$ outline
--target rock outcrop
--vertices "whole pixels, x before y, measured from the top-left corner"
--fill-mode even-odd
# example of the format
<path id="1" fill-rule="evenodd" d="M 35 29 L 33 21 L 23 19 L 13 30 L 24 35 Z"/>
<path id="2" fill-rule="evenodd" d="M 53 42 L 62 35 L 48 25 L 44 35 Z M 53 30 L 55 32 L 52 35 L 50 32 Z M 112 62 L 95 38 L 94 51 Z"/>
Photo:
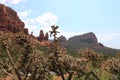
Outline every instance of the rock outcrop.
<path id="1" fill-rule="evenodd" d="M 77 50 L 81 49 L 90 48 L 94 50 L 95 52 L 104 54 L 109 55 L 113 55 L 118 53 L 119 51 L 120 50 L 110 48 L 105 46 L 101 43 L 99 43 L 96 36 L 93 32 L 90 32 L 85 34 L 74 36 L 72 37 L 67 40 L 66 39 L 64 36 L 59 37 L 58 39 L 61 45 L 65 47 L 69 53 L 73 54 L 77 53 Z"/>
<path id="2" fill-rule="evenodd" d="M 73 52 L 79 49 L 86 48 L 91 48 L 97 51 L 103 52 L 102 51 L 103 49 L 107 49 L 103 44 L 98 42 L 96 35 L 92 32 L 90 32 L 85 34 L 74 36 L 72 37 L 67 40 L 66 39 L 64 36 L 59 37 L 58 39 L 61 45 L 67 48 L 69 50 L 67 51 Z"/>
<path id="3" fill-rule="evenodd" d="M 29 36 L 28 29 L 29 28 L 25 28 L 25 26 L 24 22 L 22 22 L 20 18 L 18 16 L 16 11 L 9 7 L 5 6 L 5 5 L 0 3 L 0 31 L 1 33 L 8 32 L 8 34 L 13 35 L 14 37 L 14 33 L 23 32 Z M 30 36 L 31 36 L 32 40 L 36 43 L 38 43 L 42 45 L 43 46 L 50 46 L 50 42 L 48 41 L 49 37 L 48 33 L 45 34 L 45 36 L 43 30 L 40 30 L 39 36 L 37 37 L 36 38 L 33 34 L 33 31 Z"/>
<path id="4" fill-rule="evenodd" d="M 39 35 L 37 38 L 40 42 L 44 41 L 48 41 L 49 37 L 48 33 L 47 32 L 44 36 L 44 31 L 42 30 L 40 30 Z"/>
<path id="5" fill-rule="evenodd" d="M 62 35 L 58 38 L 59 42 L 66 42 L 67 41 L 65 37 Z"/>
<path id="6" fill-rule="evenodd" d="M 66 38 L 62 35 L 58 38 L 58 42 L 59 41 L 61 45 L 65 45 L 66 41 L 67 42 Z"/>
<path id="7" fill-rule="evenodd" d="M 5 31 L 9 31 L 15 33 L 23 31 L 25 31 L 26 34 L 28 34 L 28 29 L 24 28 L 25 26 L 24 22 L 22 22 L 18 16 L 16 11 L 15 11 L 11 8 L 4 5 L 5 4 L 0 4 L 0 30 Z"/>
<path id="8" fill-rule="evenodd" d="M 97 38 L 93 32 L 89 32 L 91 33 L 87 33 L 82 35 L 75 36 L 68 39 L 68 42 L 71 43 L 84 43 L 97 45 L 98 43 Z"/>

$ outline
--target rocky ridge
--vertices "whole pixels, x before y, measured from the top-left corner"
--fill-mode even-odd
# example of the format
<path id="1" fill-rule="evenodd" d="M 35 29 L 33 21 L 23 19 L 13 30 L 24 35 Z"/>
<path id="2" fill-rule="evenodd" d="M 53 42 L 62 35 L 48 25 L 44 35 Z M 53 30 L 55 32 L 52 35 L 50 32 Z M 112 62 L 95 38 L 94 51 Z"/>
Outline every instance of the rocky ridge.
<path id="1" fill-rule="evenodd" d="M 104 47 L 103 44 L 99 43 L 96 36 L 93 32 L 90 32 L 88 33 L 76 36 L 74 36 L 70 38 L 67 40 L 66 39 L 64 36 L 59 37 L 58 39 L 60 43 L 60 44 L 65 45 L 65 43 L 68 44 L 72 44 L 76 45 L 81 44 L 90 44 L 95 47 Z"/>
<path id="2" fill-rule="evenodd" d="M 27 35 L 28 33 L 28 29 L 26 28 L 25 27 L 24 21 L 23 23 L 18 16 L 17 12 L 12 9 L 13 8 L 8 7 L 3 4 L 0 4 L 0 30 L 5 31 L 9 31 L 15 33 L 24 31 Z"/>

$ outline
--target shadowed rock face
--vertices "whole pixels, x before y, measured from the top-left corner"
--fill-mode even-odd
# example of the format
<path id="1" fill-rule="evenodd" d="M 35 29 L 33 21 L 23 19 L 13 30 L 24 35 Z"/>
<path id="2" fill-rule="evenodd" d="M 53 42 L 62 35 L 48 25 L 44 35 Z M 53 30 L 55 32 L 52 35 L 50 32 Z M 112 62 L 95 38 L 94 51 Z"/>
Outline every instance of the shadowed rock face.
<path id="1" fill-rule="evenodd" d="M 21 32 L 21 31 L 25 31 L 25 33 L 28 33 L 28 29 L 26 29 L 24 28 L 25 24 L 21 21 L 17 14 L 17 12 L 12 9 L 8 7 L 3 4 L 0 4 L 0 30 L 13 32 L 14 33 Z M 25 29 L 26 30 L 24 30 L 24 29 Z"/>
<path id="2" fill-rule="evenodd" d="M 65 37 L 63 35 L 58 38 L 59 42 L 66 42 L 67 41 Z"/>
<path id="3" fill-rule="evenodd" d="M 59 37 L 58 40 L 61 45 L 64 46 L 67 41 L 65 37 L 63 35 Z"/>
<path id="4" fill-rule="evenodd" d="M 68 42 L 72 43 L 70 42 L 74 42 L 81 43 L 79 42 L 86 43 L 98 44 L 97 38 L 96 37 L 94 33 L 90 32 L 91 33 L 87 33 L 82 35 L 75 36 L 70 38 L 68 41 Z"/>
<path id="5" fill-rule="evenodd" d="M 90 48 L 94 50 L 94 51 L 98 53 L 102 53 L 108 55 L 114 55 L 118 53 L 119 51 L 120 50 L 110 48 L 105 46 L 101 43 L 99 43 L 96 36 L 93 32 L 90 32 L 85 34 L 79 35 L 77 35 L 72 37 L 67 40 L 66 39 L 64 36 L 59 37 L 58 39 L 61 45 L 65 47 L 68 51 L 69 53 L 73 54 L 77 53 L 77 50 L 81 49 Z"/>
<path id="6" fill-rule="evenodd" d="M 80 43 L 84 43 L 97 45 L 98 43 L 97 38 L 94 33 L 90 32 L 91 33 L 87 33 L 82 35 L 74 36 L 70 38 L 67 40 L 66 39 L 64 36 L 60 36 L 58 39 L 60 43 L 66 42 L 69 43 L 78 43 L 76 44 Z"/>
<path id="7" fill-rule="evenodd" d="M 82 48 L 104 48 L 104 45 L 102 43 L 98 43 L 98 41 L 96 35 L 92 32 L 91 32 L 81 35 L 74 36 L 70 38 L 67 40 L 66 39 L 64 36 L 59 37 L 58 39 L 61 45 L 66 47 L 70 49 L 74 49 L 73 48 L 77 50 L 77 49 Z"/>

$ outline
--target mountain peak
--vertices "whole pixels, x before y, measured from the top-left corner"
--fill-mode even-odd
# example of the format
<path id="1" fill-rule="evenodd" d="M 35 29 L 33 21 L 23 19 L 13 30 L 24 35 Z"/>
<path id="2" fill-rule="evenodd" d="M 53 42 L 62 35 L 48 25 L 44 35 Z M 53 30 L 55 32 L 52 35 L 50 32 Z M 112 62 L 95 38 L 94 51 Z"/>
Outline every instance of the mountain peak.
<path id="1" fill-rule="evenodd" d="M 70 52 L 76 51 L 77 49 L 84 48 L 90 48 L 103 52 L 100 50 L 105 49 L 105 50 L 109 49 L 105 47 L 102 43 L 98 43 L 98 41 L 96 35 L 92 32 L 88 32 L 90 33 L 86 33 L 81 35 L 77 35 L 72 37 L 67 40 L 66 39 L 64 36 L 59 37 L 58 39 L 61 45 L 65 47 L 69 50 L 70 50 Z"/>
<path id="2" fill-rule="evenodd" d="M 93 44 L 97 44 L 98 43 L 96 35 L 92 32 L 90 32 L 88 33 L 76 36 L 74 36 L 68 39 L 68 42 L 71 42 L 69 43 L 73 42 L 82 43 L 80 42 L 84 43 Z"/>

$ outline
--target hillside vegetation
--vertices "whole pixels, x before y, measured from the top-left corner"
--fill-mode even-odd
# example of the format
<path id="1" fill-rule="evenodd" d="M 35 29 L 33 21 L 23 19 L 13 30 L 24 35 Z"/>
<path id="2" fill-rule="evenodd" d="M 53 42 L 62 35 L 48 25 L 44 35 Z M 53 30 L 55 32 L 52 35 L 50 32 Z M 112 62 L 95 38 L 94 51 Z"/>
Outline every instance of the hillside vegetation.
<path id="1" fill-rule="evenodd" d="M 101 43 L 99 43 L 96 36 L 93 32 L 90 32 L 85 34 L 74 36 L 72 37 L 67 40 L 66 39 L 64 36 L 60 36 L 58 39 L 58 40 L 62 46 L 64 46 L 68 51 L 70 53 L 75 55 L 76 51 L 80 49 L 90 48 L 94 50 L 94 51 L 98 53 L 102 53 L 107 56 L 110 55 L 108 56 L 113 56 L 120 52 L 120 50 L 114 49 L 107 47 Z"/>
<path id="2" fill-rule="evenodd" d="M 55 75 L 57 75 L 61 76 L 61 80 L 119 80 L 120 78 L 120 56 L 114 57 L 109 57 L 105 58 L 103 54 L 98 54 L 93 50 L 89 48 L 81 49 L 78 50 L 76 58 L 70 55 L 67 52 L 66 48 L 65 48 L 61 46 L 56 38 L 57 33 L 55 29 L 55 31 L 51 31 L 51 35 L 52 33 L 54 37 L 54 40 L 49 47 L 42 46 L 36 42 L 34 38 L 30 36 L 25 34 L 22 32 L 15 34 L 11 37 L 8 33 L 2 32 L 0 34 L 0 76 L 4 78 L 8 77 L 9 76 L 14 80 L 53 80 Z M 64 75 L 67 74 L 67 76 Z"/>
<path id="3" fill-rule="evenodd" d="M 102 44 L 97 42 L 97 39 L 93 33 L 85 34 L 82 36 L 73 36 L 75 37 L 69 39 L 68 42 L 63 36 L 61 39 L 57 37 L 58 31 L 56 30 L 60 27 L 53 25 L 51 26 L 52 30 L 50 32 L 51 37 L 55 37 L 54 38 L 53 42 L 50 42 L 48 37 L 49 37 L 48 33 L 47 32 L 44 36 L 43 30 L 40 30 L 40 33 L 38 37 L 34 37 L 33 33 L 29 34 L 27 29 L 24 24 L 19 18 L 16 12 L 12 9 L 8 7 L 3 4 L 0 4 L 0 56 L 0 80 L 120 80 L 120 54 L 119 50 L 111 49 L 106 47 Z M 106 54 L 110 54 L 108 55 L 106 57 Z M 112 54 L 112 56 L 109 55 Z"/>

